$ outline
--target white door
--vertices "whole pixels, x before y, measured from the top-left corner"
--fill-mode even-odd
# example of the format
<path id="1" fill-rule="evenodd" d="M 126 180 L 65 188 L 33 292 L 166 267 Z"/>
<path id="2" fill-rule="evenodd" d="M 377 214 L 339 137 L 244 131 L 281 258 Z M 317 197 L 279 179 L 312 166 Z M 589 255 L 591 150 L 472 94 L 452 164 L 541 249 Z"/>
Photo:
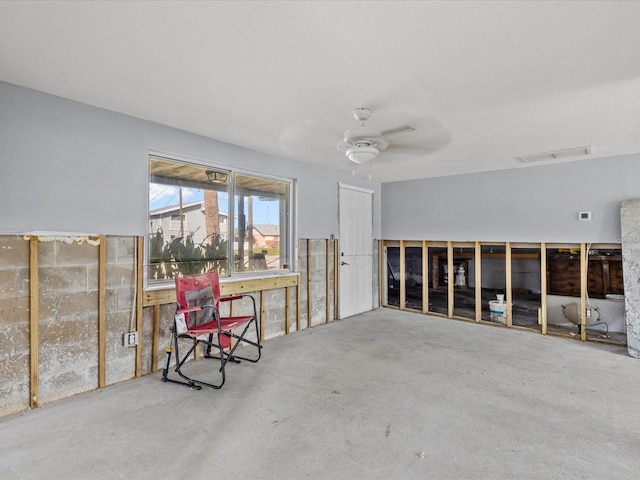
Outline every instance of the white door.
<path id="1" fill-rule="evenodd" d="M 372 251 L 373 239 L 372 231 L 373 215 L 372 209 L 373 191 L 341 184 L 339 184 L 339 256 L 338 260 L 339 304 L 339 318 L 344 318 L 373 309 L 373 255 Z"/>

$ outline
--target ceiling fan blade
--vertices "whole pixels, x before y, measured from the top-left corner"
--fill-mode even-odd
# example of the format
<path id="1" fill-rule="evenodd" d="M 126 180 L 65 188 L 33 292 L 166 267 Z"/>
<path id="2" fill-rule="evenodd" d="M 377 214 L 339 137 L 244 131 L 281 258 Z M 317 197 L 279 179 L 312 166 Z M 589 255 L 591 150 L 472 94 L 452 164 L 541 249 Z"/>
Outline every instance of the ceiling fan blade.
<path id="1" fill-rule="evenodd" d="M 393 145 L 384 153 L 385 157 L 392 155 L 397 156 L 405 156 L 426 155 L 430 154 L 438 150 L 439 148 L 435 146 L 423 145 Z"/>
<path id="2" fill-rule="evenodd" d="M 389 150 L 399 150 L 399 147 L 417 147 L 423 151 L 428 152 L 432 152 L 442 148 L 451 142 L 451 133 L 443 126 L 438 122 L 432 119 L 423 119 L 418 121 L 408 123 L 414 130 L 407 129 L 396 131 L 384 137 L 390 144 Z"/>

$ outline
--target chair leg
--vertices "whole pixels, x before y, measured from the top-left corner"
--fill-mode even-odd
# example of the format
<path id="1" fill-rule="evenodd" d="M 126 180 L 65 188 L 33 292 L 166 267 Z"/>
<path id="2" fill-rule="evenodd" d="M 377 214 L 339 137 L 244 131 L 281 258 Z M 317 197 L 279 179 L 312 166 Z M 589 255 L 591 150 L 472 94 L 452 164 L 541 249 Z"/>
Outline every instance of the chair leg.
<path id="1" fill-rule="evenodd" d="M 181 359 L 179 352 L 179 335 L 176 335 L 173 329 L 172 334 L 174 341 L 174 349 L 167 348 L 163 373 L 161 381 L 175 383 L 185 385 L 196 390 L 200 390 L 204 385 L 216 389 L 220 389 L 223 385 L 225 381 L 225 376 L 224 365 L 226 362 L 221 362 L 221 367 L 219 371 L 221 375 L 221 380 L 219 384 L 214 384 L 206 382 L 190 377 L 182 372 L 181 368 L 195 349 L 198 343 L 203 343 L 207 345 L 207 351 L 210 352 L 212 346 L 217 346 L 210 341 L 203 341 L 196 338 L 193 340 L 193 344 Z M 175 372 L 186 381 L 182 381 L 169 378 L 168 373 L 170 363 L 173 350 L 175 350 Z M 223 352 L 219 345 L 217 347 Z M 213 337 L 210 334 L 210 339 Z"/>
<path id="2" fill-rule="evenodd" d="M 236 360 L 233 361 L 244 360 L 254 363 L 258 362 L 261 357 L 262 346 L 260 342 L 259 330 L 257 322 L 257 317 L 254 317 L 245 327 L 240 335 L 234 334 L 230 332 L 224 332 L 229 336 L 238 340 L 228 354 L 228 355 Z M 256 358 L 251 358 L 234 355 L 234 352 L 241 343 L 244 343 L 252 346 L 256 348 L 258 353 Z M 255 325 L 256 343 L 244 337 L 253 323 Z"/>

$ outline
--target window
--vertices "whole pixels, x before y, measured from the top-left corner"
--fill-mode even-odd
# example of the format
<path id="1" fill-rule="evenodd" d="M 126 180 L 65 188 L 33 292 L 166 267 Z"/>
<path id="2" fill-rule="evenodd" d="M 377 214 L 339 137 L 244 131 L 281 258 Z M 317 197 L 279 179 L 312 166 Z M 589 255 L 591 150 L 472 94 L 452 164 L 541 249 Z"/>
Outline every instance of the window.
<path id="1" fill-rule="evenodd" d="M 150 156 L 149 201 L 149 239 L 147 277 L 149 284 L 169 279 L 179 274 L 190 275 L 214 270 L 226 276 L 244 272 L 279 272 L 290 270 L 291 227 L 290 219 L 292 180 L 262 176 L 220 168 L 207 167 Z"/>

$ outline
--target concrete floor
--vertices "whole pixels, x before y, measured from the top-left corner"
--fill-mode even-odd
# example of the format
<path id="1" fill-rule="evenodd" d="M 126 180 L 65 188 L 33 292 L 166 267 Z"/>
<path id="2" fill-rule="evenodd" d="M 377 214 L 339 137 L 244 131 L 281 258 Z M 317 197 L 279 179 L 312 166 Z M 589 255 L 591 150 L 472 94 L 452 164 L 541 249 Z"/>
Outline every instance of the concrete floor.
<path id="1" fill-rule="evenodd" d="M 0 418 L 0 479 L 161 479 L 180 478 L 293 479 L 637 479 L 640 474 L 640 361 L 625 355 L 625 348 L 577 342 L 555 337 L 385 309 L 267 341 L 260 364 L 230 365 L 224 389 L 195 391 L 178 385 L 161 383 L 157 374 L 70 398 L 21 414 Z M 203 360 L 192 365 L 203 371 L 210 365 Z"/>

